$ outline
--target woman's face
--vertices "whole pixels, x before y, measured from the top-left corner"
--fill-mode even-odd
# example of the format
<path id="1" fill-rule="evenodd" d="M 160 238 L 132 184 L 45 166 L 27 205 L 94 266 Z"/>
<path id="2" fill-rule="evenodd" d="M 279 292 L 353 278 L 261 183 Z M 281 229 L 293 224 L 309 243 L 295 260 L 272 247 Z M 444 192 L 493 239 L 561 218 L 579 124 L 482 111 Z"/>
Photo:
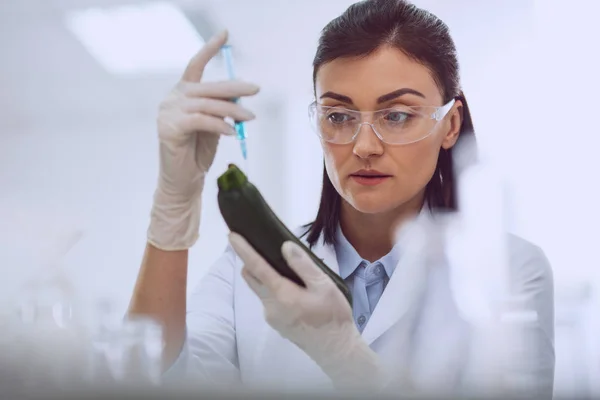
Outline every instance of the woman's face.
<path id="1" fill-rule="evenodd" d="M 406 145 L 388 144 L 381 141 L 369 125 L 363 124 L 354 142 L 347 144 L 334 144 L 323 142 L 326 170 L 332 183 L 345 202 L 361 213 L 372 214 L 388 213 L 398 209 L 403 209 L 410 204 L 420 206 L 426 186 L 434 173 L 440 148 L 448 149 L 455 144 L 460 128 L 459 102 L 457 102 L 442 121 L 428 120 L 423 122 L 423 136 L 433 129 L 433 133 L 422 140 Z M 404 106 L 442 106 L 442 96 L 428 68 L 412 60 L 399 50 L 384 46 L 368 57 L 337 59 L 320 67 L 316 79 L 316 89 L 317 101 L 322 105 L 360 111 L 371 111 Z M 382 102 L 382 97 L 401 89 L 409 89 L 420 94 L 406 93 L 399 96 L 389 95 Z M 377 178 L 361 176 L 370 173 L 386 175 L 382 178 Z M 373 123 L 373 114 L 367 114 L 362 121 Z"/>

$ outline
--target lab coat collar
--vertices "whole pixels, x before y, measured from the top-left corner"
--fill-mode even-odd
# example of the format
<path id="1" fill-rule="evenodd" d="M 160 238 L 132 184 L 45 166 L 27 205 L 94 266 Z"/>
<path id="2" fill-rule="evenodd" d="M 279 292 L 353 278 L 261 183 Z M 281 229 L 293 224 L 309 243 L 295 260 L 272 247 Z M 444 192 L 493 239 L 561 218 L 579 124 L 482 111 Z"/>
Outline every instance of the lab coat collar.
<path id="1" fill-rule="evenodd" d="M 337 259 L 334 246 L 325 243 L 323 234 L 321 234 L 320 238 L 314 245 L 310 250 L 334 272 L 339 275 L 340 273 L 339 265 Z M 302 236 L 302 240 L 307 247 L 308 243 L 306 241 L 306 236 Z"/>

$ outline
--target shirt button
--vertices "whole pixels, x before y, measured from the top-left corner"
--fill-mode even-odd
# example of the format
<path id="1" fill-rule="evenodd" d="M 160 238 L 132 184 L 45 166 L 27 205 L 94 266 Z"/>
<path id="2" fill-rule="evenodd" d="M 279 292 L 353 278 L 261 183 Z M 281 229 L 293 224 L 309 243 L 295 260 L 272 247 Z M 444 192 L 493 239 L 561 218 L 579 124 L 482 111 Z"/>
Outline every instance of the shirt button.
<path id="1" fill-rule="evenodd" d="M 358 322 L 361 327 L 366 321 L 366 317 L 363 315 L 362 315 L 358 318 Z"/>

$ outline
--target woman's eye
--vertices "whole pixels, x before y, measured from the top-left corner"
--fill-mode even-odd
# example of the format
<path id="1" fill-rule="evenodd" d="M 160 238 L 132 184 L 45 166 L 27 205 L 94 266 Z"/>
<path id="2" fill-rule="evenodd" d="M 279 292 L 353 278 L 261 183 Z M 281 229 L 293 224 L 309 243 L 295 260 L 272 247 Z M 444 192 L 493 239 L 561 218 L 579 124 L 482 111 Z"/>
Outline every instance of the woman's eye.
<path id="1" fill-rule="evenodd" d="M 385 119 L 391 122 L 403 122 L 407 120 L 410 116 L 410 115 L 404 112 L 397 111 L 393 111 L 386 114 Z"/>
<path id="2" fill-rule="evenodd" d="M 347 122 L 351 119 L 351 116 L 347 114 L 335 112 L 336 113 L 332 113 L 327 116 L 328 121 L 335 124 L 339 124 Z"/>

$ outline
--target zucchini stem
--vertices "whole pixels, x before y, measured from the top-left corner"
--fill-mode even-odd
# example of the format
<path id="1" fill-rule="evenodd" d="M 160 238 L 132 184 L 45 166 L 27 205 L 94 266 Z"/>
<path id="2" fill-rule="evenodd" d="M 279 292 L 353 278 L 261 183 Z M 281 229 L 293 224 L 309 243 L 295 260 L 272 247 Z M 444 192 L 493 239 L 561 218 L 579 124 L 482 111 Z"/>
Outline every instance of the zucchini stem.
<path id="1" fill-rule="evenodd" d="M 248 180 L 246 175 L 234 164 L 229 164 L 228 170 L 225 172 L 217 179 L 217 183 L 219 190 L 227 191 L 241 188 Z"/>

